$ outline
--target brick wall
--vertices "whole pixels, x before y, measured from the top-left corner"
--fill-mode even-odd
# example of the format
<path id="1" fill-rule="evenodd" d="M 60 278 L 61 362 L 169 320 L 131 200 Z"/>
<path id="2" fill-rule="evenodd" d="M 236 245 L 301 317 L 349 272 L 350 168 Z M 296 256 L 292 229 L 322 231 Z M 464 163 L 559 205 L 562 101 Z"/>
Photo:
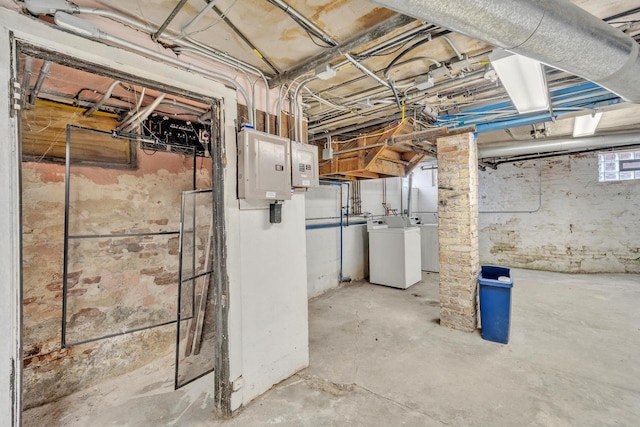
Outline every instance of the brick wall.
<path id="1" fill-rule="evenodd" d="M 178 236 L 116 237 L 122 233 L 170 231 L 179 229 L 181 191 L 192 189 L 193 159 L 174 154 L 158 153 L 150 156 L 139 152 L 137 170 L 123 170 L 88 167 L 75 168 L 72 178 L 73 198 L 70 211 L 73 219 L 69 234 L 110 234 L 114 237 L 70 241 L 71 264 L 68 276 L 69 300 L 68 315 L 70 340 L 79 340 L 170 320 L 175 318 L 177 292 Z M 64 166 L 59 164 L 26 162 L 22 169 L 23 224 L 24 402 L 25 408 L 37 406 L 88 386 L 106 377 L 121 374 L 168 353 L 175 341 L 175 324 L 87 344 L 61 349 L 62 288 L 64 229 Z M 211 187 L 210 162 L 198 163 L 197 179 L 199 188 Z M 172 366 L 167 364 L 167 376 L 172 375 Z"/>
<path id="2" fill-rule="evenodd" d="M 438 223 L 439 253 L 440 321 L 441 325 L 465 331 L 474 331 L 477 325 L 477 309 L 476 305 L 477 279 L 479 269 L 478 238 L 478 197 L 477 182 L 478 178 L 477 157 L 477 149 L 472 133 L 438 139 Z"/>
<path id="3" fill-rule="evenodd" d="M 598 183 L 598 154 L 592 153 L 503 164 L 496 169 L 480 172 L 480 250 L 482 262 L 515 267 L 577 273 L 614 272 L 640 273 L 640 180 Z"/>

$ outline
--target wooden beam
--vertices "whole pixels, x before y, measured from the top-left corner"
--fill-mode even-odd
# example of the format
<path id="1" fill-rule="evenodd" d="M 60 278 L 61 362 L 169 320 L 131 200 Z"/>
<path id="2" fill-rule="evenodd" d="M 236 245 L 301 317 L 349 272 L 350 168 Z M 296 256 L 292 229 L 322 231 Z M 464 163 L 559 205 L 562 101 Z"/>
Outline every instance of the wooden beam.
<path id="1" fill-rule="evenodd" d="M 380 175 L 376 173 L 368 171 L 359 170 L 357 171 L 351 171 L 344 174 L 347 175 L 357 177 L 372 179 L 380 178 Z"/>
<path id="2" fill-rule="evenodd" d="M 406 168 L 404 165 L 383 159 L 376 159 L 375 162 L 367 167 L 367 171 L 375 172 L 380 174 L 401 177 L 406 175 Z"/>
<path id="3" fill-rule="evenodd" d="M 324 52 L 287 71 L 272 79 L 269 83 L 270 88 L 277 87 L 306 73 L 315 69 L 319 66 L 326 64 L 359 47 L 365 44 L 384 36 L 393 31 L 414 22 L 414 18 L 399 14 L 382 22 L 365 32 L 355 37 L 340 45 L 324 50 Z"/>
<path id="4" fill-rule="evenodd" d="M 422 141 L 423 143 L 427 140 L 435 140 L 442 137 L 456 135 L 464 133 L 476 132 L 476 125 L 453 129 L 443 127 L 430 129 L 393 137 L 388 141 L 391 146 L 400 143 L 410 141 Z"/>

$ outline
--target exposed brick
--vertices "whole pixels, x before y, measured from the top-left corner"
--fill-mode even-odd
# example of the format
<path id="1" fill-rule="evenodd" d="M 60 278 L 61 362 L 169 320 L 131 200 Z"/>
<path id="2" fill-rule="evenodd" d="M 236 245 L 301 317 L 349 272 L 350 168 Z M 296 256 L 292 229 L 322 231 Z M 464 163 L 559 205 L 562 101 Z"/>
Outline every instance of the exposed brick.
<path id="1" fill-rule="evenodd" d="M 477 153 L 474 139 L 471 134 L 466 134 L 438 139 L 438 152 L 439 188 L 438 197 L 440 293 L 441 317 L 440 325 L 464 331 L 474 331 L 477 324 L 476 298 L 477 292 L 477 277 L 479 269 L 478 242 L 478 224 Z"/>
<path id="2" fill-rule="evenodd" d="M 166 273 L 164 274 L 156 275 L 154 281 L 155 284 L 161 286 L 172 285 L 177 284 L 178 280 L 178 274 L 176 273 Z"/>

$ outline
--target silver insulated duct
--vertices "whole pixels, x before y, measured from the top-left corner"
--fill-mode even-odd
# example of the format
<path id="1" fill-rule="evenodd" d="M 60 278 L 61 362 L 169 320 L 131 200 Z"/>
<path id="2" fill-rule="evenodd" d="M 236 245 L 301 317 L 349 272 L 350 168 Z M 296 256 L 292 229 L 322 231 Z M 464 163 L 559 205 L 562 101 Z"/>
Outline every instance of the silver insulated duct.
<path id="1" fill-rule="evenodd" d="M 539 61 L 550 66 L 579 76 L 598 84 L 630 102 L 640 103 L 640 68 L 639 45 L 630 37 L 566 0 L 439 0 L 372 0 L 382 6 L 452 30 L 487 43 Z"/>

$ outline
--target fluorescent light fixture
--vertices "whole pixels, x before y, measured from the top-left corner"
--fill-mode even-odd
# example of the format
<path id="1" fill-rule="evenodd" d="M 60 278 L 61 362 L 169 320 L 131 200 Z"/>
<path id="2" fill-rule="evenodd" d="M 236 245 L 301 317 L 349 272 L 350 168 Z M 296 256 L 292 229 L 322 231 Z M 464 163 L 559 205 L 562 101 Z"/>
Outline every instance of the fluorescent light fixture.
<path id="1" fill-rule="evenodd" d="M 549 109 L 549 96 L 542 64 L 535 60 L 499 49 L 492 52 L 489 56 L 491 63 L 518 112 L 522 114 L 547 110 Z"/>
<path id="2" fill-rule="evenodd" d="M 575 116 L 573 133 L 573 137 L 579 137 L 593 135 L 596 129 L 603 114 L 602 112 L 576 117 Z"/>
<path id="3" fill-rule="evenodd" d="M 64 12 L 56 12 L 53 19 L 58 27 L 71 31 L 79 35 L 86 36 L 84 37 L 100 38 L 100 31 L 95 25 L 90 22 Z"/>

